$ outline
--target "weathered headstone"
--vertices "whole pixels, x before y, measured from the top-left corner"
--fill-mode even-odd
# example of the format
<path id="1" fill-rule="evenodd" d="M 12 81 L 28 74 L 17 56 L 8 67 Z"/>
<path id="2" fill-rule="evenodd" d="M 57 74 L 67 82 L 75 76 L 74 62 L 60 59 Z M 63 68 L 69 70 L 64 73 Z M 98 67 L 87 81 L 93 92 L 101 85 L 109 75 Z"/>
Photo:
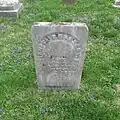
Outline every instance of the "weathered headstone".
<path id="1" fill-rule="evenodd" d="M 88 33 L 88 29 L 86 25 L 85 24 L 73 23 L 68 23 L 64 22 L 60 23 L 42 22 L 37 22 L 39 23 L 34 23 L 32 27 L 33 44 L 33 48 L 34 54 L 36 67 L 37 81 L 38 87 L 44 89 L 75 89 L 79 87 L 81 78 L 83 65 L 85 56 L 85 52 L 87 45 Z"/>
<path id="2" fill-rule="evenodd" d="M 112 5 L 115 7 L 120 8 L 120 0 L 115 0 L 115 3 Z"/>
<path id="3" fill-rule="evenodd" d="M 19 13 L 22 7 L 22 3 L 20 3 L 20 0 L 0 0 L 0 16 L 6 17 L 9 16 L 14 16 L 18 17 L 18 13 Z"/>

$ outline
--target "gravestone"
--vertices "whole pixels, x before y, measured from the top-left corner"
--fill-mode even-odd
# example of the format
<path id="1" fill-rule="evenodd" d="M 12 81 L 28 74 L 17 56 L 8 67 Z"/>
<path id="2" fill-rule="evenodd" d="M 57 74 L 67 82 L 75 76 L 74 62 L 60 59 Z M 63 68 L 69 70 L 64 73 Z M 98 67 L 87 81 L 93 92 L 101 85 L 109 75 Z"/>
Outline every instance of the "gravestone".
<path id="1" fill-rule="evenodd" d="M 113 7 L 120 8 L 120 0 L 115 0 L 115 4 L 114 2 Z"/>
<path id="2" fill-rule="evenodd" d="M 75 89 L 79 87 L 80 83 L 85 55 L 85 51 L 87 46 L 88 33 L 88 29 L 86 25 L 86 24 L 73 23 L 69 23 L 63 22 L 59 23 L 43 22 L 33 23 L 32 30 L 33 48 L 35 61 L 36 67 L 37 80 L 38 88 L 45 89 Z"/>
<path id="3" fill-rule="evenodd" d="M 0 16 L 6 17 L 9 16 L 7 17 L 14 16 L 18 17 L 18 15 L 22 7 L 22 3 L 20 3 L 20 0 L 0 0 Z"/>

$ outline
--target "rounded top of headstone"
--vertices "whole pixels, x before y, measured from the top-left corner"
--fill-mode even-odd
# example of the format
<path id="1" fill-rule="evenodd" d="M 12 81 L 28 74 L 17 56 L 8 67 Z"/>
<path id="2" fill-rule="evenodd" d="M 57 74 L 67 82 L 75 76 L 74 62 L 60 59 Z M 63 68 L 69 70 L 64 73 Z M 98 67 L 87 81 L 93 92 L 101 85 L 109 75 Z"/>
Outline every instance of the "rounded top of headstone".
<path id="1" fill-rule="evenodd" d="M 32 30 L 36 28 L 36 27 L 43 26 L 44 26 L 52 28 L 57 28 L 61 27 L 59 28 L 64 29 L 64 27 L 69 27 L 67 28 L 71 27 L 75 29 L 77 29 L 81 28 L 85 30 L 85 31 L 89 31 L 89 30 L 86 24 L 84 23 L 70 22 L 34 22 L 32 26 Z"/>
<path id="2" fill-rule="evenodd" d="M 68 26 L 71 27 L 69 26 L 81 27 L 86 28 L 88 31 L 88 28 L 86 24 L 84 23 L 70 22 L 34 22 L 32 27 L 39 26 L 53 26 L 51 27 L 58 26 Z"/>
<path id="3" fill-rule="evenodd" d="M 19 0 L 0 0 L 0 5 L 12 5 L 16 3 L 19 3 Z"/>

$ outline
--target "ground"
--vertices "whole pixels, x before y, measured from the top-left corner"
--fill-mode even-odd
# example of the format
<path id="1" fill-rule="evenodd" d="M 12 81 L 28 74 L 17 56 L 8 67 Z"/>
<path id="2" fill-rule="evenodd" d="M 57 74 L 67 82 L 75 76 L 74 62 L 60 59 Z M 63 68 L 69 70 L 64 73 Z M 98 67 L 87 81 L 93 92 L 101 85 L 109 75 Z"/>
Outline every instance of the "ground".
<path id="1" fill-rule="evenodd" d="M 12 18 L 0 18 L 0 119 L 3 120 L 120 120 L 120 92 L 115 86 L 120 83 L 120 9 L 114 8 L 112 6 L 112 0 L 77 0 L 77 3 L 74 5 L 63 5 L 61 0 L 23 0 L 24 7 L 18 19 Z M 87 52 L 84 67 L 81 83 L 81 87 L 79 90 L 71 91 L 46 91 L 38 90 L 36 85 L 36 81 L 35 68 L 32 48 L 31 31 L 31 25 L 37 21 L 51 21 L 84 22 L 88 25 L 89 31 L 89 36 Z"/>

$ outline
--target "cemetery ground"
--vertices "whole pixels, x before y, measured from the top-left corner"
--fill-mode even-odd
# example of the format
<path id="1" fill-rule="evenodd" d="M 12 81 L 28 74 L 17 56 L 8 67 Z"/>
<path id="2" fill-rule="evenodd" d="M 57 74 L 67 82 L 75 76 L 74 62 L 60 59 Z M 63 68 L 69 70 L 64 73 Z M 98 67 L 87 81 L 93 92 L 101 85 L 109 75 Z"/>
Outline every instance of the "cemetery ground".
<path id="1" fill-rule="evenodd" d="M 112 0 L 78 0 L 77 4 L 71 5 L 63 5 L 60 0 L 27 0 L 23 1 L 24 7 L 18 19 L 12 18 L 0 18 L 0 120 L 120 120 L 120 92 L 119 88 L 120 80 L 120 9 L 114 8 L 112 6 Z M 36 78 L 35 67 L 32 48 L 31 31 L 31 27 L 32 23 L 37 21 L 49 21 L 60 22 L 64 21 L 69 22 L 84 22 L 88 25 L 89 31 L 89 36 L 87 52 L 84 67 L 80 89 L 72 91 L 48 91 L 38 90 L 36 84 Z M 117 83 L 117 87 L 115 87 Z"/>

